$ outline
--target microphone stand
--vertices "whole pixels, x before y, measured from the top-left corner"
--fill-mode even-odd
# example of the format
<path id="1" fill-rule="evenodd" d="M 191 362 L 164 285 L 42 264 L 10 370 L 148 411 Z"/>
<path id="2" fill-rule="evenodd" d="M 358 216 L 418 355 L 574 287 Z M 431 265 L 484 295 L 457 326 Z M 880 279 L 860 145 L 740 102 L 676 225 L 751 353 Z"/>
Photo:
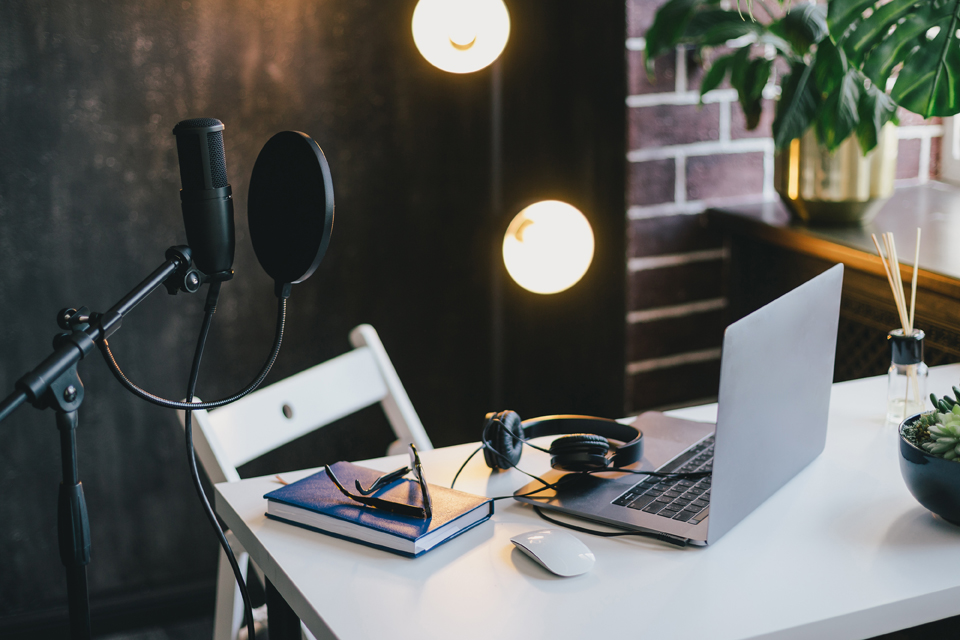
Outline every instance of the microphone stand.
<path id="1" fill-rule="evenodd" d="M 91 313 L 85 308 L 60 310 L 57 320 L 58 326 L 71 332 L 59 334 L 54 340 L 54 352 L 16 383 L 16 390 L 0 403 L 0 422 L 28 400 L 37 409 L 52 408 L 56 413 L 56 422 L 60 435 L 62 478 L 58 499 L 58 534 L 60 555 L 66 574 L 71 637 L 75 640 L 89 640 L 91 636 L 89 600 L 86 567 L 90 560 L 90 529 L 85 500 L 77 469 L 76 429 L 78 424 L 78 411 L 84 396 L 83 387 L 77 372 L 77 365 L 94 347 L 98 341 L 108 338 L 121 327 L 122 317 L 163 284 L 171 296 L 181 290 L 190 293 L 196 292 L 201 284 L 201 277 L 195 269 L 191 269 L 191 252 L 188 246 L 173 246 L 165 254 L 166 261 L 106 313 Z"/>

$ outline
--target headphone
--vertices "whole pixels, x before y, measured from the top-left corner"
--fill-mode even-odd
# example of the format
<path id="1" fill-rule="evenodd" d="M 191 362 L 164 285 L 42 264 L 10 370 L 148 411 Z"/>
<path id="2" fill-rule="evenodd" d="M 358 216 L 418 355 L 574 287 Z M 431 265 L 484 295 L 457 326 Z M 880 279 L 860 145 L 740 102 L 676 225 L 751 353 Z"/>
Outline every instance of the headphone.
<path id="1" fill-rule="evenodd" d="M 550 444 L 551 468 L 568 471 L 588 471 L 623 467 L 639 461 L 643 454 L 643 434 L 639 429 L 610 419 L 576 415 L 560 415 L 546 416 L 523 421 L 517 413 L 512 411 L 487 413 L 482 435 L 484 460 L 491 469 L 508 469 L 516 466 L 520 459 L 523 445 L 526 440 L 542 436 L 562 435 Z M 612 446 L 608 438 L 624 443 L 619 446 Z"/>

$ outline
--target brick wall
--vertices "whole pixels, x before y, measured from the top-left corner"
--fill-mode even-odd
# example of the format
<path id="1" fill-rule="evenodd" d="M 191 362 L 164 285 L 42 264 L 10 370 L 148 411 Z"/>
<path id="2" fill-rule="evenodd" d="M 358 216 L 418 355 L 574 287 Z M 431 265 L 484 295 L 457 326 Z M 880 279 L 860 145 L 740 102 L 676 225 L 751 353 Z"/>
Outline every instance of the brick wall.
<path id="1" fill-rule="evenodd" d="M 767 101 L 759 128 L 748 132 L 734 91 L 725 85 L 705 95 L 703 107 L 698 106 L 702 69 L 691 51 L 683 49 L 655 61 L 655 78 L 648 78 L 642 63 L 645 33 L 663 0 L 627 0 L 628 146 L 627 154 L 628 298 L 627 411 L 687 405 L 716 398 L 724 311 L 723 277 L 728 253 L 720 238 L 705 228 L 699 213 L 711 205 L 733 205 L 777 198 L 773 186 L 774 147 L 770 131 L 777 86 L 768 86 L 764 93 Z M 904 111 L 900 115 L 897 185 L 922 183 L 938 175 L 942 124 L 937 120 L 927 121 Z"/>

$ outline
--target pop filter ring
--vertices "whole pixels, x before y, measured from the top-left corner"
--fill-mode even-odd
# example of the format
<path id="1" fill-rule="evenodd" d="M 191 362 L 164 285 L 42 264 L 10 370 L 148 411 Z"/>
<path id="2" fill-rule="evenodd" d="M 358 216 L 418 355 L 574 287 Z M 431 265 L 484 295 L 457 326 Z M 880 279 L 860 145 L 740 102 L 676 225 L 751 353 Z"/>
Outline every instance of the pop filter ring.
<path id="1" fill-rule="evenodd" d="M 322 150 L 310 136 L 298 131 L 283 131 L 270 138 L 260 152 L 253 168 L 248 195 L 248 222 L 254 251 L 263 269 L 275 280 L 278 291 L 283 285 L 300 283 L 312 275 L 325 255 L 332 231 L 334 218 L 334 198 L 331 172 Z"/>

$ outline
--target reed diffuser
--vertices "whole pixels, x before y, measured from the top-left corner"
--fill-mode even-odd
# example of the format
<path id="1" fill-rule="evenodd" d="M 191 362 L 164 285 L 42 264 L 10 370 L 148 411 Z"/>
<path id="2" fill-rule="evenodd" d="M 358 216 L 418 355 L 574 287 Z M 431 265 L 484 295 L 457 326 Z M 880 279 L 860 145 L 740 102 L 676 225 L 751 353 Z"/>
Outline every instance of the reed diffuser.
<path id="1" fill-rule="evenodd" d="M 928 370 L 923 360 L 923 348 L 924 332 L 914 327 L 919 252 L 920 248 L 921 230 L 917 227 L 914 262 L 911 286 L 910 303 L 908 308 L 893 233 L 882 233 L 883 252 L 875 234 L 872 237 L 885 271 L 893 296 L 901 324 L 900 328 L 888 332 L 891 353 L 891 363 L 888 373 L 888 387 L 886 413 L 887 422 L 898 424 L 908 417 L 923 411 L 926 393 Z"/>

